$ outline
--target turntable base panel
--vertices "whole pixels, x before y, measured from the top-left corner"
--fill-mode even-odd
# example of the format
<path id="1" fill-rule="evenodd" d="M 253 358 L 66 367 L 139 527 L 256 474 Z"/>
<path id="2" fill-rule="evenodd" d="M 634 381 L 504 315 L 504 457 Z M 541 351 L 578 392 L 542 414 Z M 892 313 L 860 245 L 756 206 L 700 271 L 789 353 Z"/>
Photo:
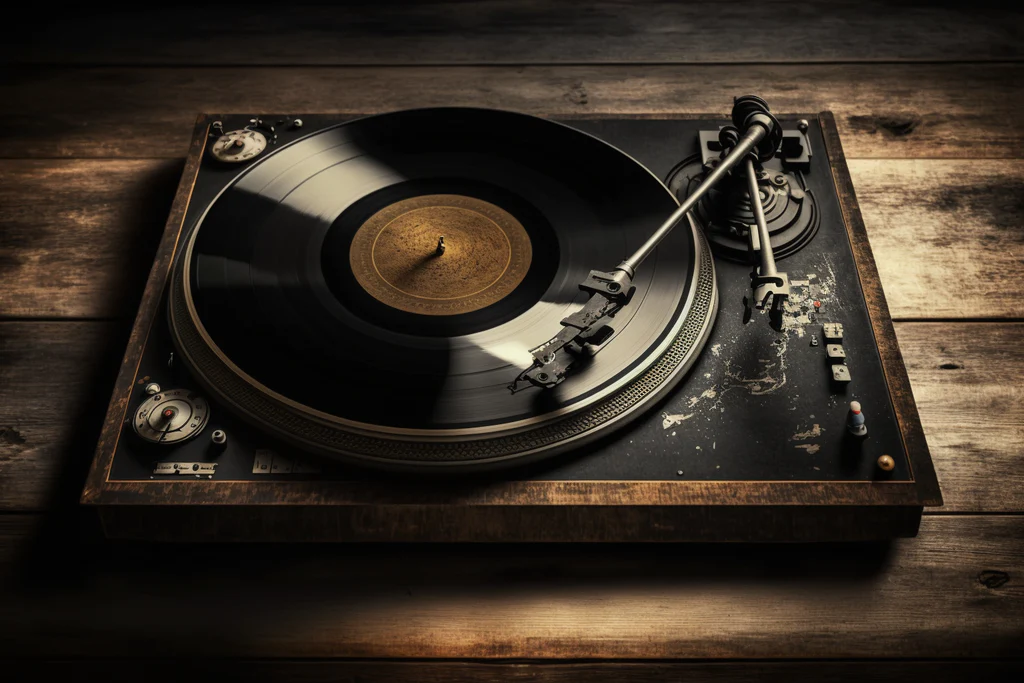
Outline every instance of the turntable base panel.
<path id="1" fill-rule="evenodd" d="M 686 379 L 643 418 L 579 450 L 522 469 L 480 474 L 453 484 L 421 477 L 410 480 L 329 462 L 263 436 L 212 400 L 210 424 L 202 436 L 169 451 L 146 446 L 109 423 L 83 500 L 100 505 L 108 534 L 122 537 L 271 540 L 292 536 L 306 540 L 803 540 L 880 538 L 915 534 L 922 506 L 941 502 L 930 462 L 830 114 L 810 119 L 811 161 L 804 178 L 820 212 L 821 228 L 809 245 L 779 262 L 794 286 L 781 333 L 771 329 L 758 310 L 747 323 L 744 297 L 749 295 L 749 266 L 715 258 L 720 300 L 717 321 L 704 351 Z M 685 156 L 698 153 L 699 132 L 727 124 L 719 119 L 603 119 L 565 121 L 626 151 L 665 180 Z M 118 385 L 131 388 L 121 401 L 133 412 L 150 382 L 189 387 L 191 381 L 180 363 L 168 369 L 171 348 L 161 296 L 139 320 L 154 325 L 137 364 Z M 194 187 L 182 186 L 191 200 L 183 221 L 186 231 L 237 171 L 202 163 Z M 822 325 L 840 322 L 851 383 L 834 382 Z M 849 438 L 845 427 L 850 400 L 861 402 L 870 432 L 866 439 Z M 214 473 L 153 474 L 158 462 L 217 463 Z M 338 116 L 303 116 L 304 133 L 339 122 Z M 208 435 L 217 428 L 229 435 L 224 448 L 212 448 Z M 883 454 L 892 457 L 894 469 L 883 472 L 876 463 Z M 779 117 L 787 130 L 801 117 Z"/>

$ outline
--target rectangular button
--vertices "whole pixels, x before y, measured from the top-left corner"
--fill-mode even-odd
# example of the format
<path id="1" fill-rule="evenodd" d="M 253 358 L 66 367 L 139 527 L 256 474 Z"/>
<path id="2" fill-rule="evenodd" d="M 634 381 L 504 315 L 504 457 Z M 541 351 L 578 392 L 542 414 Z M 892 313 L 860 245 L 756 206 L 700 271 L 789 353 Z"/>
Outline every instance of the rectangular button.
<path id="1" fill-rule="evenodd" d="M 825 339 L 830 342 L 841 342 L 844 330 L 842 323 L 823 323 L 822 328 Z"/>
<path id="2" fill-rule="evenodd" d="M 843 362 L 846 357 L 845 351 L 841 344 L 828 344 L 826 347 L 826 353 L 831 362 L 836 363 Z"/>
<path id="3" fill-rule="evenodd" d="M 850 382 L 852 378 L 848 366 L 841 364 L 836 364 L 832 366 L 832 377 L 833 381 L 845 383 Z"/>
<path id="4" fill-rule="evenodd" d="M 271 468 L 274 456 L 274 452 L 266 449 L 257 449 L 255 452 L 255 457 L 252 472 L 254 474 L 268 474 L 271 472 Z"/>

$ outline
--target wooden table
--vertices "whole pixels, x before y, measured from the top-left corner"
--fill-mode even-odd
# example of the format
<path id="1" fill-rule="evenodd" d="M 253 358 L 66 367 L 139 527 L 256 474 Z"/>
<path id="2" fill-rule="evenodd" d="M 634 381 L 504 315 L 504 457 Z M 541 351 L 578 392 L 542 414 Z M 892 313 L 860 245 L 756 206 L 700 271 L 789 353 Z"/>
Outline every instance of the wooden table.
<path id="1" fill-rule="evenodd" d="M 16 665 L 134 680 L 227 671 L 256 679 L 287 675 L 312 680 L 518 680 L 789 679 L 812 673 L 821 679 L 1003 677 L 1024 667 L 1024 356 L 1024 89 L 1024 14 L 972 3 L 962 9 L 817 1 L 737 4 L 492 2 L 305 8 L 68 15 L 14 28 L 21 35 L 0 47 L 5 63 L 0 90 L 0 507 L 0 654 Z M 735 94 L 762 94 L 778 112 L 834 110 L 946 503 L 924 517 L 919 537 L 881 546 L 166 546 L 107 544 L 77 500 L 148 268 L 170 203 L 196 112 L 366 112 L 445 104 L 478 105 L 542 114 L 726 113 Z M 182 655 L 207 658 L 200 664 L 181 664 Z"/>

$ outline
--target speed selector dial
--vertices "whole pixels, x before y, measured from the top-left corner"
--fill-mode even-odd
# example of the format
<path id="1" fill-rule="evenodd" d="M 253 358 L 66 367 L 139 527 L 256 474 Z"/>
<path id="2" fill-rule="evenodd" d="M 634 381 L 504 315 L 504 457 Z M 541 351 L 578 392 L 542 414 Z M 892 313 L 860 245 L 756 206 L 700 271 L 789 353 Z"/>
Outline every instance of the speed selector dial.
<path id="1" fill-rule="evenodd" d="M 133 420 L 134 431 L 145 441 L 157 444 L 176 444 L 184 442 L 200 433 L 208 422 L 209 412 L 208 405 L 203 397 L 186 389 L 175 389 L 153 395 L 142 402 L 135 414 Z"/>
<path id="2" fill-rule="evenodd" d="M 211 148 L 211 155 L 219 161 L 227 163 L 238 163 L 250 160 L 263 152 L 267 146 L 267 137 L 260 131 L 249 129 L 244 129 L 228 132 L 220 136 L 213 144 Z"/>

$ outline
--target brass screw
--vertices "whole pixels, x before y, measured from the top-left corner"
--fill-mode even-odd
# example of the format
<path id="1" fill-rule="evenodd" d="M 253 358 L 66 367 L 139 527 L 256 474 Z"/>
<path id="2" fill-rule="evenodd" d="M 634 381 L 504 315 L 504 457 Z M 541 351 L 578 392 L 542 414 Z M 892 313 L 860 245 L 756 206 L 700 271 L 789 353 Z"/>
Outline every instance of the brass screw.
<path id="1" fill-rule="evenodd" d="M 878 457 L 877 464 L 880 469 L 887 472 L 892 471 L 895 467 L 895 460 L 889 455 L 885 454 Z"/>

